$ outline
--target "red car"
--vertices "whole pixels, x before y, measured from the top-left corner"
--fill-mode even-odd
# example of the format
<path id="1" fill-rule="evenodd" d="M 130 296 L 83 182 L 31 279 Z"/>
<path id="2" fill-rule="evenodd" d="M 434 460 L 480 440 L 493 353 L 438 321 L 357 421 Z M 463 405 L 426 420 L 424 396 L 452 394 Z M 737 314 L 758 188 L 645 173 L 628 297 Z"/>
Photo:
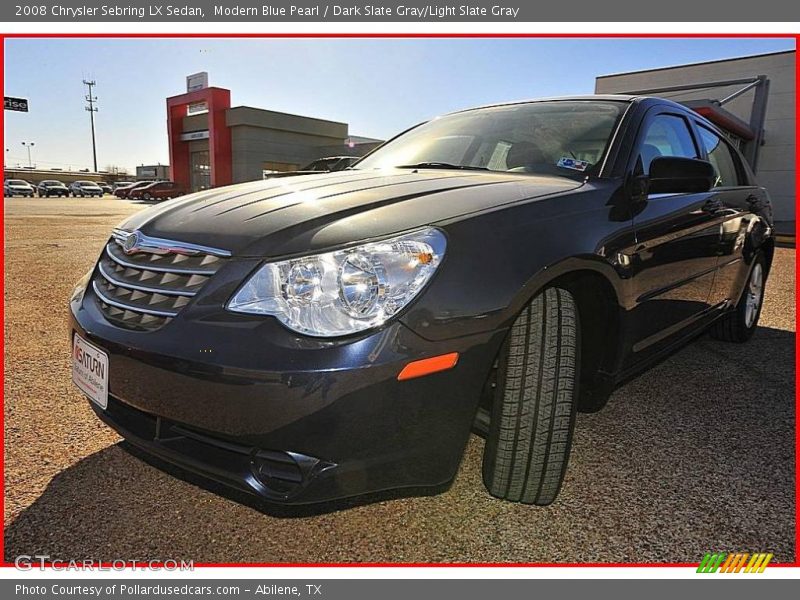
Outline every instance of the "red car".
<path id="1" fill-rule="evenodd" d="M 155 200 L 162 200 L 174 198 L 185 194 L 186 190 L 176 183 L 171 181 L 161 181 L 159 182 L 154 182 L 148 185 L 131 189 L 128 193 L 128 199 L 141 199 L 146 201 Z"/>
<path id="2" fill-rule="evenodd" d="M 117 188 L 114 193 L 118 198 L 128 198 L 130 192 L 136 189 L 147 186 L 155 182 L 152 181 L 140 181 L 126 186 L 122 186 Z"/>

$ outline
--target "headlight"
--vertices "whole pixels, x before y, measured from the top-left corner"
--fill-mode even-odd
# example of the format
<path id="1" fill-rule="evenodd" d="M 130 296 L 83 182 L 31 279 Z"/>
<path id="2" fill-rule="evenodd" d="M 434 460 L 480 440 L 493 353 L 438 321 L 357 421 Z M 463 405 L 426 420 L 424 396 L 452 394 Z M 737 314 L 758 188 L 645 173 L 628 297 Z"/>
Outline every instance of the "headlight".
<path id="1" fill-rule="evenodd" d="M 228 309 L 236 312 L 273 315 L 289 329 L 312 336 L 327 337 L 347 335 L 381 325 L 406 306 L 423 288 L 435 272 L 443 257 L 446 245 L 445 235 L 433 227 L 392 238 L 332 252 L 265 264 L 254 273 L 228 303 Z"/>

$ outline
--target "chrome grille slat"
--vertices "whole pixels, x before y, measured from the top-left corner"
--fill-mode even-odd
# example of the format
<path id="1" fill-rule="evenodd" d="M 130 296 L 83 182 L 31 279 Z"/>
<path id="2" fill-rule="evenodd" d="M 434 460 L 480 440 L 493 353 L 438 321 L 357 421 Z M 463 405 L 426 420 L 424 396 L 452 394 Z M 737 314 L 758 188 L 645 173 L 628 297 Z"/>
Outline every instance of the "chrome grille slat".
<path id="1" fill-rule="evenodd" d="M 232 255 L 229 251 L 213 247 L 170 240 L 141 235 L 139 239 L 141 243 L 140 251 L 156 254 L 178 254 L 188 256 L 195 256 L 200 255 L 227 258 Z M 122 246 L 132 233 L 123 229 L 115 228 L 111 237 Z"/>
<path id="2" fill-rule="evenodd" d="M 158 329 L 175 318 L 225 262 L 226 257 L 230 255 L 227 251 L 157 238 L 151 238 L 136 231 L 133 245 L 129 238 L 134 232 L 115 229 L 98 263 L 92 285 L 98 305 L 108 321 L 115 325 L 133 330 L 152 331 Z M 213 253 L 203 252 L 210 249 Z"/>
<path id="3" fill-rule="evenodd" d="M 107 253 L 110 258 L 119 264 L 130 268 L 141 269 L 152 271 L 184 274 L 205 275 L 213 275 L 217 269 L 197 269 L 163 266 L 156 264 L 148 264 L 142 261 L 137 262 L 129 260 L 120 256 L 119 250 L 113 248 L 110 242 L 106 248 Z"/>
<path id="4" fill-rule="evenodd" d="M 98 264 L 98 268 L 100 273 L 106 281 L 115 286 L 149 293 L 190 297 L 195 295 L 196 291 L 179 290 L 175 290 L 164 287 L 159 288 L 144 286 L 119 279 L 108 273 L 103 265 L 102 259 Z"/>
<path id="5" fill-rule="evenodd" d="M 107 296 L 99 289 L 98 283 L 95 279 L 93 282 L 93 288 L 95 293 L 102 302 L 114 307 L 133 312 L 138 312 L 155 316 L 168 317 L 173 317 L 177 315 L 179 311 L 167 311 L 154 309 L 150 309 L 136 305 L 127 304 L 113 300 Z"/>

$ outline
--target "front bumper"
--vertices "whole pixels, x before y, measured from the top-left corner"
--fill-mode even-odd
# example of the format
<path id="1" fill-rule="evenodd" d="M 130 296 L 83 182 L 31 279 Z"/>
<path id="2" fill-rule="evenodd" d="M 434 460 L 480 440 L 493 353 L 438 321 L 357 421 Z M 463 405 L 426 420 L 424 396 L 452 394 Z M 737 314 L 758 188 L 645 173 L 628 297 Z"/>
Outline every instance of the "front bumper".
<path id="1" fill-rule="evenodd" d="M 437 486 L 448 483 L 456 473 L 469 435 L 483 386 L 506 331 L 498 331 L 434 342 L 425 340 L 397 320 L 377 331 L 346 339 L 324 340 L 303 337 L 290 332 L 272 318 L 235 315 L 223 310 L 193 310 L 191 305 L 161 330 L 139 333 L 107 323 L 90 290 L 82 298 L 72 299 L 71 330 L 109 353 L 109 406 L 106 411 L 92 405 L 99 417 L 135 445 L 163 459 L 226 484 L 273 501 L 298 504 L 325 501 L 395 488 Z M 409 361 L 457 351 L 460 359 L 453 369 L 406 381 L 397 381 L 397 375 Z"/>

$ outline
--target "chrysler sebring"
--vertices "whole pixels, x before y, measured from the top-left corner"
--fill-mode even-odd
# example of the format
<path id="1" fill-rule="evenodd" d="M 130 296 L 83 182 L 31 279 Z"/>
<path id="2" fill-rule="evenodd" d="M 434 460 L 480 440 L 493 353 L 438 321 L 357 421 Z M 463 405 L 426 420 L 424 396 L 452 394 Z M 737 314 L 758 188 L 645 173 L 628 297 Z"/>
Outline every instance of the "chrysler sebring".
<path id="1" fill-rule="evenodd" d="M 745 343 L 756 328 L 774 249 L 770 200 L 736 147 L 710 121 L 675 102 L 650 97 L 588 96 L 494 105 L 445 115 L 403 132 L 346 170 L 312 177 L 288 177 L 202 191 L 139 212 L 113 230 L 95 266 L 76 287 L 70 302 L 73 378 L 100 418 L 137 447 L 188 469 L 275 502 L 312 503 L 395 488 L 443 486 L 453 479 L 472 430 L 486 436 L 482 477 L 490 494 L 509 501 L 545 505 L 556 499 L 567 467 L 576 412 L 601 410 L 614 388 L 707 329 L 716 339 Z"/>

